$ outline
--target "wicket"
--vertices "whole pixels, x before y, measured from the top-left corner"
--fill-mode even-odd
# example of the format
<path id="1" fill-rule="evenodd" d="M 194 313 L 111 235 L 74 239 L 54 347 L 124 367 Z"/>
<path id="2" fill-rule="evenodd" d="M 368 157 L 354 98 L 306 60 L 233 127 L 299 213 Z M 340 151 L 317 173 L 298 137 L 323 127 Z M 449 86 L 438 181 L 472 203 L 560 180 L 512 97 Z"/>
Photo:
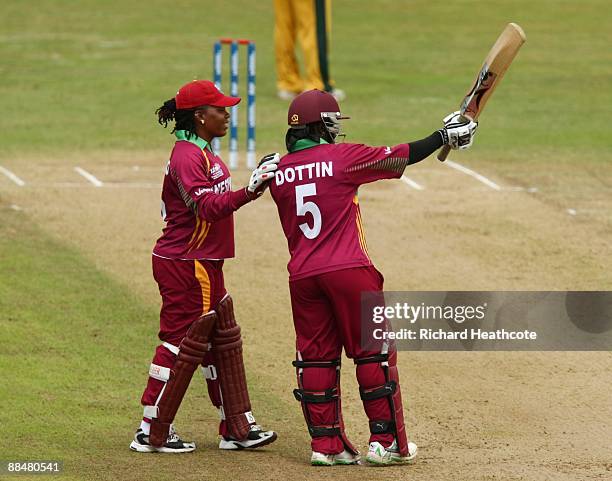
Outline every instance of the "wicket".
<path id="1" fill-rule="evenodd" d="M 222 90 L 222 59 L 223 45 L 228 44 L 230 48 L 230 96 L 239 96 L 239 45 L 245 45 L 247 50 L 247 154 L 246 160 L 248 168 L 254 168 L 256 163 L 255 136 L 256 119 L 255 115 L 256 85 L 256 54 L 255 43 L 251 40 L 222 38 L 215 43 L 213 49 L 213 62 L 214 82 L 218 89 Z M 233 106 L 230 111 L 229 164 L 230 168 L 238 168 L 238 106 Z M 220 139 L 216 137 L 213 141 L 213 149 L 218 152 L 220 148 Z"/>

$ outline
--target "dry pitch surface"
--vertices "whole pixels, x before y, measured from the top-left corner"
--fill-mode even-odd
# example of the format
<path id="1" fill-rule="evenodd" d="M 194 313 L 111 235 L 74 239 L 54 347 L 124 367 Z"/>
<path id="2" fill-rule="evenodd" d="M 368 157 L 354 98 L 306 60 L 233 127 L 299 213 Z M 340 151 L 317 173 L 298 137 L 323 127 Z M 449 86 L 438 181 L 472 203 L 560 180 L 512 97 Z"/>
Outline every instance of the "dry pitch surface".
<path id="1" fill-rule="evenodd" d="M 107 448 L 87 460 L 81 478 L 124 479 L 128 471 L 146 479 L 218 479 L 230 469 L 232 479 L 367 479 L 488 480 L 609 479 L 612 472 L 610 445 L 612 410 L 609 391 L 612 380 L 611 353 L 401 353 L 399 360 L 409 433 L 419 447 L 419 459 L 413 466 L 374 471 L 365 467 L 309 468 L 309 445 L 299 407 L 293 398 L 293 336 L 286 273 L 287 249 L 269 194 L 236 214 L 238 259 L 226 263 L 226 278 L 246 340 L 245 352 L 250 380 L 275 403 L 253 406 L 261 422 L 279 431 L 279 440 L 264 452 L 224 453 L 215 449 L 215 415 L 211 407 L 204 412 L 194 403 L 202 401 L 204 387 L 193 388 L 179 418 L 182 433 L 200 443 L 196 454 L 175 458 L 139 456 L 126 450 L 138 413 L 141 379 L 134 380 L 134 418 L 125 420 L 125 432 L 111 434 Z M 360 200 L 371 257 L 385 276 L 387 290 L 475 290 L 514 289 L 519 290 L 612 289 L 612 240 L 611 187 L 612 169 L 608 164 L 596 173 L 574 166 L 538 164 L 538 170 L 461 160 L 501 187 L 497 190 L 432 158 L 405 173 L 425 189 L 419 191 L 400 181 L 383 182 L 360 189 Z M 19 209 L 54 236 L 84 252 L 95 265 L 128 285 L 147 303 L 160 302 L 150 271 L 150 250 L 160 230 L 159 191 L 166 152 L 144 152 L 83 159 L 36 159 L 2 164 L 27 182 L 21 187 L 0 175 L 3 208 Z M 367 425 L 358 398 L 352 363 L 345 362 L 343 384 L 345 418 L 351 438 L 363 449 L 367 444 Z M 73 170 L 78 164 L 106 184 L 97 188 Z M 249 175 L 243 168 L 234 174 L 235 185 L 241 185 Z M 151 318 L 151 339 L 143 340 L 153 346 L 156 320 Z M 145 371 L 149 359 L 134 359 Z"/>

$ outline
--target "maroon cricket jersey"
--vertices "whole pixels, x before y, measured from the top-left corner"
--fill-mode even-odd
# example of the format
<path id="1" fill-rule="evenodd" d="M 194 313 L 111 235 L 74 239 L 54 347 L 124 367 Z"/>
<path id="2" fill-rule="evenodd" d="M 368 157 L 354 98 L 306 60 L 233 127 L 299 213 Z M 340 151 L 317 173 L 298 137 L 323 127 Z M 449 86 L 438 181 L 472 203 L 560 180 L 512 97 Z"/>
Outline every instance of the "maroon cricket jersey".
<path id="1" fill-rule="evenodd" d="M 192 135 L 189 140 L 185 131 L 176 131 L 177 140 L 166 168 L 162 191 L 162 217 L 166 225 L 153 250 L 153 255 L 173 259 L 222 259 L 235 257 L 233 212 L 251 200 L 244 188 L 232 193 L 230 172 L 220 157 L 213 153 L 206 141 Z"/>
<path id="2" fill-rule="evenodd" d="M 357 193 L 359 185 L 382 179 L 400 178 L 408 161 L 409 147 L 407 143 L 391 147 L 372 147 L 360 144 L 317 144 L 308 140 L 301 140 L 296 143 L 296 150 L 284 156 L 270 188 L 288 244 L 291 257 L 288 266 L 291 281 L 322 273 L 347 268 L 373 265 L 368 254 L 362 225 Z"/>

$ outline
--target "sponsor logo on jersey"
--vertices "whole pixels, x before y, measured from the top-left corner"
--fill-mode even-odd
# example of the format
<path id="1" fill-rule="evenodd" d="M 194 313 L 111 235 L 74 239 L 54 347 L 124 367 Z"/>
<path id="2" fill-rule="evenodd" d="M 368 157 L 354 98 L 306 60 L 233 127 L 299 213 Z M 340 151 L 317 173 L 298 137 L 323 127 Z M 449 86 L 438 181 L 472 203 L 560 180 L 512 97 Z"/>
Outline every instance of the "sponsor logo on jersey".
<path id="1" fill-rule="evenodd" d="M 221 194 L 225 192 L 227 192 L 231 190 L 231 177 L 229 177 L 218 183 L 213 186 L 213 189 L 216 194 Z"/>
<path id="2" fill-rule="evenodd" d="M 216 194 L 220 194 L 231 190 L 231 177 L 229 177 L 216 184 L 211 188 L 202 187 L 196 190 L 194 194 L 197 198 L 198 197 L 205 193 L 212 192 Z"/>
<path id="3" fill-rule="evenodd" d="M 204 188 L 202 187 L 195 191 L 195 195 L 196 197 L 201 195 L 204 193 L 208 192 L 212 192 L 214 190 L 210 188 Z"/>
<path id="4" fill-rule="evenodd" d="M 210 175 L 213 180 L 215 180 L 223 176 L 223 171 L 221 167 L 218 163 L 215 163 L 210 169 Z"/>

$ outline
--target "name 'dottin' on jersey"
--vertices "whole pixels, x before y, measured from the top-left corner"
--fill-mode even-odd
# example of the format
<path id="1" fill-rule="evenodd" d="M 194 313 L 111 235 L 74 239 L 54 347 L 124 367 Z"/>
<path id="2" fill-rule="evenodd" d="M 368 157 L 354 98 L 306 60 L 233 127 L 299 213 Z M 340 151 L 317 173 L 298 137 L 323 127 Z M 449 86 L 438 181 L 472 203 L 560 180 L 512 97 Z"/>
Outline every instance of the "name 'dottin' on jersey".
<path id="1" fill-rule="evenodd" d="M 278 170 L 275 176 L 275 182 L 277 186 L 288 183 L 316 178 L 333 177 L 333 163 L 330 161 L 325 161 L 321 162 L 315 162 L 302 165 L 298 165 L 294 167 L 288 167 L 282 170 Z"/>

